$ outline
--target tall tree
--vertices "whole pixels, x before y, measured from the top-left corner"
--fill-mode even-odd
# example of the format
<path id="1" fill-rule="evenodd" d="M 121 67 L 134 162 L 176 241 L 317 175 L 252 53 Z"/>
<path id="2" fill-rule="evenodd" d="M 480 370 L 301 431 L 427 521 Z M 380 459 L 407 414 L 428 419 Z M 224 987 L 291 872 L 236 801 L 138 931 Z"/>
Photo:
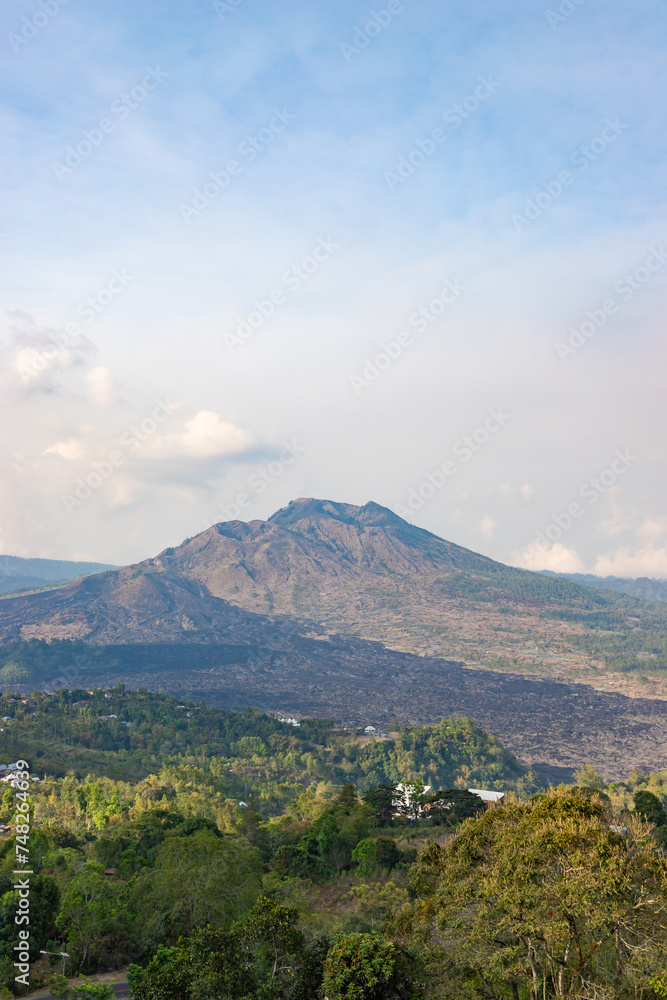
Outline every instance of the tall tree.
<path id="1" fill-rule="evenodd" d="M 390 821 L 394 812 L 394 802 L 396 798 L 396 786 L 391 784 L 380 784 L 364 794 L 364 801 L 371 807 L 375 819 L 380 825 Z"/>
<path id="2" fill-rule="evenodd" d="M 619 997 L 622 984 L 637 976 L 646 983 L 664 968 L 667 957 L 667 860 L 658 850 L 649 827 L 638 818 L 614 816 L 605 803 L 591 794 L 551 791 L 527 803 L 509 804 L 466 822 L 445 849 L 433 841 L 421 854 L 413 872 L 413 886 L 423 899 L 414 912 L 431 933 L 431 944 L 445 956 L 452 953 L 451 945 L 456 942 L 456 957 L 489 997 L 523 996 L 527 990 L 532 1000 L 538 1000 L 546 990 L 560 998 L 575 998 L 594 983 Z"/>
<path id="3" fill-rule="evenodd" d="M 177 947 L 161 948 L 142 974 L 135 974 L 132 990 L 134 1000 L 242 1000 L 256 997 L 256 982 L 252 967 L 251 956 L 235 931 L 218 931 L 209 926 L 195 929 L 190 937 L 179 939 Z"/>
<path id="4" fill-rule="evenodd" d="M 168 836 L 157 849 L 155 868 L 142 871 L 138 876 L 134 888 L 134 899 L 146 942 L 174 941 L 179 935 L 190 933 L 194 927 L 208 924 L 224 927 L 252 905 L 259 894 L 261 862 L 255 849 L 237 836 L 217 836 L 206 829 L 187 837 Z"/>
<path id="5" fill-rule="evenodd" d="M 325 958 L 322 988 L 327 1000 L 415 1000 L 420 996 L 415 977 L 415 964 L 411 957 L 399 946 L 372 933 L 354 933 L 343 935 L 335 940 Z"/>
<path id="6" fill-rule="evenodd" d="M 303 935 L 298 926 L 299 914 L 297 908 L 284 906 L 277 901 L 261 895 L 253 907 L 238 924 L 238 930 L 247 946 L 255 951 L 255 961 L 258 969 L 270 983 L 287 983 L 293 978 L 295 971 L 295 959 L 303 949 Z"/>
<path id="7" fill-rule="evenodd" d="M 56 921 L 58 927 L 66 936 L 69 950 L 73 955 L 75 963 L 84 967 L 97 940 L 113 927 L 118 917 L 114 890 L 101 865 L 95 862 L 87 862 L 82 871 L 74 875 L 63 894 L 61 908 Z"/>

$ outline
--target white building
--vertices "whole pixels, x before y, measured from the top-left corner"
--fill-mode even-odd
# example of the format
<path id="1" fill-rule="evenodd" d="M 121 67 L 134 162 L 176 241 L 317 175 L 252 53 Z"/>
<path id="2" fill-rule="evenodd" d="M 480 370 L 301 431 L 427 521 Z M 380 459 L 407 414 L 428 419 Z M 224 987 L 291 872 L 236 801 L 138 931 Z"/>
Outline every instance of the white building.
<path id="1" fill-rule="evenodd" d="M 393 801 L 393 806 L 395 811 L 394 815 L 403 815 L 407 814 L 408 818 L 415 819 L 422 811 L 420 804 L 416 800 L 417 794 L 426 796 L 432 792 L 432 786 L 429 785 L 418 788 L 415 783 L 398 783 L 395 788 L 395 792 L 396 796 Z"/>
<path id="2" fill-rule="evenodd" d="M 502 803 L 504 799 L 505 793 L 496 791 L 480 789 L 469 788 L 468 791 L 473 794 L 477 795 L 485 804 Z"/>

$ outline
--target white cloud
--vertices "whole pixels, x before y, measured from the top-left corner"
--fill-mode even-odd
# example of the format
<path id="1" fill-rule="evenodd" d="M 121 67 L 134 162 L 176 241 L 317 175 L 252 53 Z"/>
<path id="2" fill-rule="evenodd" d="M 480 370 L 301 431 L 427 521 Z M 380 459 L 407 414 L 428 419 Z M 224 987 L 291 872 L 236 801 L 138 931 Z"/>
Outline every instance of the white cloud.
<path id="1" fill-rule="evenodd" d="M 660 547 L 648 546 L 631 553 L 628 547 L 622 547 L 614 553 L 609 553 L 603 556 L 599 556 L 592 571 L 595 575 L 604 576 L 613 576 L 634 578 L 643 577 L 667 579 L 667 546 Z"/>
<path id="2" fill-rule="evenodd" d="M 12 369 L 20 383 L 24 386 L 30 386 L 39 380 L 43 380 L 45 375 L 57 367 L 62 367 L 67 364 L 68 358 L 66 351 L 53 349 L 50 354 L 31 346 L 18 346 L 12 360 Z"/>
<path id="3" fill-rule="evenodd" d="M 558 542 L 545 549 L 538 543 L 533 543 L 523 550 L 512 553 L 510 558 L 511 564 L 531 571 L 549 570 L 560 573 L 585 573 L 585 566 L 575 549 L 569 549 Z"/>
<path id="4" fill-rule="evenodd" d="M 629 546 L 621 546 L 615 551 L 598 556 L 592 571 L 595 575 L 606 576 L 667 578 L 667 516 L 662 515 L 645 517 L 642 523 L 634 529 L 638 543 L 634 550 Z M 614 505 L 612 518 L 601 526 L 611 535 L 618 534 L 621 529 L 630 527 Z"/>
<path id="5" fill-rule="evenodd" d="M 630 524 L 628 519 L 624 512 L 620 509 L 616 503 L 612 501 L 612 506 L 611 514 L 609 518 L 600 522 L 600 528 L 607 534 L 611 536 L 615 536 L 620 534 L 630 528 Z"/>
<path id="6" fill-rule="evenodd" d="M 137 500 L 137 491 L 133 489 L 128 477 L 123 478 L 117 478 L 110 484 L 109 501 L 109 505 L 111 509 L 116 509 L 127 506 L 133 505 Z"/>
<path id="7" fill-rule="evenodd" d="M 7 363 L 4 367 L 16 385 L 29 394 L 38 393 L 52 394 L 65 392 L 68 396 L 77 390 L 71 387 L 64 388 L 64 380 L 72 370 L 85 366 L 98 348 L 80 331 L 73 334 L 38 325 L 32 316 L 19 310 L 14 310 L 4 314 L 0 327 L 4 343 L 2 352 L 7 354 Z"/>
<path id="8" fill-rule="evenodd" d="M 536 492 L 534 488 L 529 485 L 525 485 L 519 488 L 507 484 L 503 484 L 498 487 L 497 492 L 507 501 L 513 504 L 523 502 L 528 503 L 532 502 Z"/>
<path id="9" fill-rule="evenodd" d="M 115 395 L 112 378 L 108 368 L 101 366 L 97 366 L 85 375 L 84 380 L 86 385 L 88 398 L 93 404 L 103 407 L 110 407 L 115 401 Z"/>
<path id="10" fill-rule="evenodd" d="M 72 461 L 82 458 L 85 453 L 85 449 L 80 441 L 73 437 L 63 441 L 57 442 L 45 449 L 44 454 L 54 454 L 68 461 Z"/>
<path id="11" fill-rule="evenodd" d="M 255 441 L 249 432 L 224 419 L 216 413 L 208 410 L 202 410 L 184 424 L 185 430 L 180 433 L 174 433 L 163 435 L 154 435 L 148 439 L 142 450 L 142 456 L 161 459 L 184 458 L 211 458 L 228 456 L 238 454 L 252 447 Z"/>
<path id="12" fill-rule="evenodd" d="M 643 524 L 637 530 L 637 535 L 643 539 L 648 544 L 656 544 L 667 539 L 667 516 L 653 516 L 646 518 Z"/>
<path id="13" fill-rule="evenodd" d="M 495 529 L 496 523 L 491 517 L 487 515 L 481 521 L 479 525 L 480 530 L 482 534 L 489 538 L 492 537 L 494 529 Z"/>

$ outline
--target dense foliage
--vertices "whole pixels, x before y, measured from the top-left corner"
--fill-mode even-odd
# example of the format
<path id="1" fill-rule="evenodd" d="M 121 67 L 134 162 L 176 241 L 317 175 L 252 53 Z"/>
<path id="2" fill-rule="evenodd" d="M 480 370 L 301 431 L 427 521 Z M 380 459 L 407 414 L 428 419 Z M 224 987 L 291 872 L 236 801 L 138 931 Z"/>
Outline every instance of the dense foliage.
<path id="1" fill-rule="evenodd" d="M 340 937 L 328 952 L 324 963 L 323 990 L 329 1000 L 410 1000 L 415 1000 L 418 995 L 414 963 L 393 941 L 384 940 L 375 934 L 349 934 Z"/>
<path id="2" fill-rule="evenodd" d="M 577 645 L 587 652 L 604 661 L 607 667 L 613 671 L 625 673 L 635 671 L 642 673 L 655 673 L 667 670 L 667 630 L 662 625 L 652 628 L 636 627 L 629 631 L 620 627 L 615 622 L 608 631 L 595 631 L 577 638 Z"/>
<path id="3" fill-rule="evenodd" d="M 0 712 L 8 719 L 0 725 L 0 756 L 24 756 L 38 773 L 62 777 L 73 771 L 79 777 L 93 774 L 131 782 L 159 772 L 162 766 L 187 766 L 226 781 L 225 793 L 260 799 L 268 811 L 281 812 L 286 798 L 323 781 L 336 785 L 352 782 L 361 789 L 418 778 L 438 788 L 453 786 L 458 779 L 478 787 L 535 789 L 539 784 L 535 774 L 527 770 L 492 736 L 475 726 L 469 719 L 445 719 L 437 725 L 401 729 L 391 740 L 360 740 L 356 730 L 334 730 L 327 720 L 304 719 L 297 728 L 249 709 L 244 713 L 226 712 L 145 691 L 126 692 L 121 684 L 110 692 L 79 690 L 11 697 L 8 691 L 0 702 Z"/>
<path id="4" fill-rule="evenodd" d="M 576 789 L 536 796 L 529 802 L 508 804 L 467 823 L 445 848 L 433 841 L 422 853 L 412 871 L 412 883 L 421 900 L 411 908 L 415 932 L 420 931 L 449 972 L 451 982 L 442 982 L 443 996 L 461 996 L 462 981 L 472 993 L 494 997 L 615 997 L 651 994 L 650 985 L 667 963 L 667 859 L 659 854 L 649 827 L 637 818 L 615 816 L 601 798 Z"/>
<path id="5" fill-rule="evenodd" d="M 658 848 L 667 825 L 664 803 L 667 777 L 632 775 L 628 782 L 605 786 L 592 767 L 578 769 L 579 791 L 544 792 L 496 740 L 465 719 L 447 719 L 435 726 L 404 728 L 387 740 L 335 729 L 326 720 L 304 720 L 298 728 L 252 711 L 234 714 L 118 686 L 115 690 L 2 696 L 4 762 L 22 754 L 40 780 L 31 784 L 31 960 L 38 961 L 40 949 L 68 953 L 67 974 L 128 966 L 136 1000 L 222 1000 L 226 997 L 298 1000 L 506 997 L 521 1000 L 559 996 L 576 996 L 581 983 L 594 984 L 599 999 L 660 996 L 667 904 L 664 860 Z M 0 976 L 11 989 L 17 899 L 12 880 L 17 792 L 7 786 L 0 800 L 0 821 L 11 824 L 0 852 Z M 486 811 L 480 799 L 465 789 L 471 784 L 516 790 L 503 806 Z M 52 984 L 65 1000 L 75 996 L 65 981 Z"/>

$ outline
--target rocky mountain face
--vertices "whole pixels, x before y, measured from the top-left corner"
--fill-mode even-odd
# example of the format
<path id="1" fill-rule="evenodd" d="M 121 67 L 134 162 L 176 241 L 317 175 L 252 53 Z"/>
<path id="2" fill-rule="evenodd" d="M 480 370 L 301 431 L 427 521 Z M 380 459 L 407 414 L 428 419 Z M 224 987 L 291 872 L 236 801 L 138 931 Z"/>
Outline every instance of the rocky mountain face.
<path id="1" fill-rule="evenodd" d="M 638 704 L 599 695 L 588 689 L 553 682 L 563 670 L 590 669 L 591 657 L 576 644 L 577 635 L 605 614 L 627 624 L 667 610 L 608 591 L 598 591 L 563 580 L 508 567 L 421 530 L 374 502 L 361 506 L 305 498 L 294 501 L 265 521 L 221 523 L 139 564 L 95 575 L 44 591 L 0 598 L 0 641 L 78 639 L 107 647 L 117 666 L 102 678 L 89 676 L 84 662 L 69 675 L 69 685 L 119 682 L 202 696 L 226 708 L 252 704 L 264 709 L 330 716 L 342 723 L 405 721 L 416 724 L 463 712 L 498 736 L 526 761 L 568 768 L 586 760 L 597 764 L 605 774 L 622 774 L 629 751 L 645 766 L 667 766 L 667 704 L 655 700 L 639 712 Z"/>
<path id="2" fill-rule="evenodd" d="M 566 616 L 583 618 L 610 609 L 621 614 L 637 614 L 632 601 L 608 591 L 595 591 L 558 578 L 512 569 L 417 528 L 378 504 L 354 505 L 305 498 L 294 501 L 265 521 L 220 523 L 142 563 L 82 579 L 49 591 L 0 600 L 0 640 L 75 638 L 105 644 L 136 642 L 203 642 L 237 641 L 240 635 L 254 635 L 282 616 L 296 635 L 321 635 L 343 633 L 381 642 L 395 650 L 481 662 L 510 656 L 517 669 L 531 669 L 537 661 L 557 661 L 560 656 L 586 658 L 569 640 L 584 626 Z"/>
<path id="3" fill-rule="evenodd" d="M 419 529 L 374 502 L 361 507 L 302 497 L 265 520 L 221 522 L 144 562 L 81 579 L 49 591 L 10 597 L 0 601 L 0 641 L 36 638 L 77 638 L 99 643 L 154 642 L 220 642 L 240 629 L 266 628 L 276 617 L 284 617 L 298 634 L 318 635 L 343 633 L 377 641 L 399 651 L 443 656 L 494 666 L 494 658 L 508 660 L 502 669 L 527 670 L 568 657 L 583 665 L 587 658 L 572 640 L 600 613 L 613 613 L 621 622 L 646 615 L 645 606 L 613 591 L 594 590 L 564 579 L 511 568 Z M 653 604 L 653 608 L 667 621 L 667 610 Z"/>

